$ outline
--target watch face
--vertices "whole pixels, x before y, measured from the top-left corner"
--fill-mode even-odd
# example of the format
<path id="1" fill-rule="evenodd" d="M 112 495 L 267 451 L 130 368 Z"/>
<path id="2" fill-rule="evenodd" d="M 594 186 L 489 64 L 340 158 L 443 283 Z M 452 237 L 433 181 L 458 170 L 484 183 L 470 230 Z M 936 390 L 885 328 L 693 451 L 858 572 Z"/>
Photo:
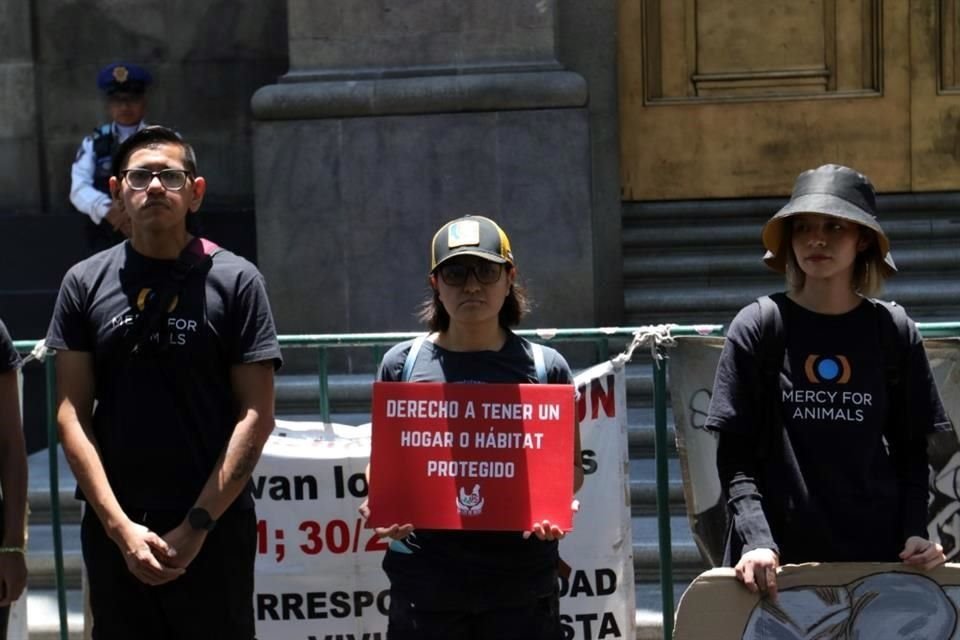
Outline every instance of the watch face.
<path id="1" fill-rule="evenodd" d="M 216 523 L 211 517 L 208 511 L 202 508 L 193 508 L 188 515 L 188 523 L 195 529 L 212 530 Z"/>

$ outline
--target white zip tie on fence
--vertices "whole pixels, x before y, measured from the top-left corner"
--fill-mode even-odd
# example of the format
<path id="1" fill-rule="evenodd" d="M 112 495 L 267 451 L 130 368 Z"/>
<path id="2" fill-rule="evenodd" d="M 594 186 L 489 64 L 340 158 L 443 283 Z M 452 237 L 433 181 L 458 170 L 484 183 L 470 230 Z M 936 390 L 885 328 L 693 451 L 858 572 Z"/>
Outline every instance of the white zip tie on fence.
<path id="1" fill-rule="evenodd" d="M 678 325 L 674 324 L 663 324 L 659 325 L 649 325 L 640 327 L 634 332 L 632 341 L 623 352 L 611 359 L 615 368 L 619 369 L 632 359 L 633 354 L 636 348 L 645 344 L 649 344 L 653 360 L 658 363 L 664 358 L 660 353 L 660 347 L 671 347 L 675 345 L 675 339 L 671 334 L 671 330 Z"/>
<path id="2" fill-rule="evenodd" d="M 24 365 L 34 360 L 41 362 L 43 362 L 47 356 L 55 352 L 55 350 L 46 347 L 45 342 L 40 340 L 28 355 L 23 358 L 22 363 Z"/>

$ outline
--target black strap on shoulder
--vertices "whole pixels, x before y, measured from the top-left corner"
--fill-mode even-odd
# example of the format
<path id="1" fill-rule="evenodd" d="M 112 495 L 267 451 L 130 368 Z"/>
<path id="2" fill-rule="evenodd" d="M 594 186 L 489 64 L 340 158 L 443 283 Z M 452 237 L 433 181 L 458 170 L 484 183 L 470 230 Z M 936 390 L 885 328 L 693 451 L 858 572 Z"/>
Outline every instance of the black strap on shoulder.
<path id="1" fill-rule="evenodd" d="M 887 396 L 889 421 L 886 433 L 888 438 L 906 438 L 905 428 L 909 411 L 909 386 L 906 381 L 910 370 L 909 359 L 911 334 L 909 319 L 903 307 L 893 302 L 871 299 L 877 310 L 878 330 L 883 360 L 885 385 Z"/>
<path id="2" fill-rule="evenodd" d="M 135 355 L 141 353 L 153 334 L 157 333 L 168 313 L 171 304 L 176 296 L 180 294 L 189 275 L 194 272 L 205 272 L 212 263 L 214 256 L 223 250 L 217 244 L 203 238 L 195 237 L 181 252 L 163 285 L 154 289 L 147 298 L 142 309 L 127 334 L 130 346 L 129 353 Z"/>
<path id="3" fill-rule="evenodd" d="M 760 335 L 757 358 L 758 367 L 754 406 L 758 447 L 761 459 L 765 458 L 772 445 L 773 438 L 780 427 L 778 418 L 780 374 L 784 366 L 786 354 L 786 342 L 783 316 L 777 300 L 770 296 L 762 296 L 757 299 L 760 309 Z"/>
<path id="4" fill-rule="evenodd" d="M 903 307 L 894 302 L 888 302 L 874 299 L 873 301 L 878 311 L 879 334 L 884 361 L 885 377 L 888 388 L 897 388 L 908 371 L 907 363 L 910 341 L 910 327 L 908 317 Z"/>
<path id="5" fill-rule="evenodd" d="M 778 303 L 770 296 L 761 296 L 757 300 L 760 307 L 761 321 L 760 346 L 760 356 L 759 361 L 762 375 L 767 379 L 774 377 L 778 378 L 783 362 L 785 350 L 785 336 L 783 319 Z"/>

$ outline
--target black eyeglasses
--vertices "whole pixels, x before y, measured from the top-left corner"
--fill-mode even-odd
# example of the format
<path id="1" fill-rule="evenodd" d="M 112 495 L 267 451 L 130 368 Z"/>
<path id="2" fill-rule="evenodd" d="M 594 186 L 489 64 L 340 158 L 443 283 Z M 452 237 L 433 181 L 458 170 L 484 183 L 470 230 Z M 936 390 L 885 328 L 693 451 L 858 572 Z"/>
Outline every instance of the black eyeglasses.
<path id="1" fill-rule="evenodd" d="M 495 283 L 500 279 L 503 268 L 502 264 L 484 260 L 472 265 L 460 263 L 449 263 L 441 265 L 438 269 L 439 274 L 444 283 L 450 286 L 464 286 L 471 272 L 479 283 L 488 285 Z"/>
<path id="2" fill-rule="evenodd" d="M 144 169 L 128 169 L 120 172 L 121 177 L 125 179 L 130 188 L 136 191 L 146 190 L 150 185 L 155 177 L 158 177 L 162 186 L 166 189 L 172 191 L 177 191 L 181 189 L 185 186 L 187 179 L 190 175 L 188 171 L 180 169 L 166 169 L 156 172 Z"/>

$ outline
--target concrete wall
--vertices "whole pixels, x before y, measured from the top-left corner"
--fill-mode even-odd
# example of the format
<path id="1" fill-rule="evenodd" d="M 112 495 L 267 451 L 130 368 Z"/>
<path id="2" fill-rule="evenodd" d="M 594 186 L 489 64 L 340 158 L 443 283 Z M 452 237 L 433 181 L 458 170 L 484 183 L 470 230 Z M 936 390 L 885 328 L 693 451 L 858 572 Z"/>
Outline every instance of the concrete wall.
<path id="1" fill-rule="evenodd" d="M 36 211 L 42 209 L 42 192 L 40 188 L 41 163 L 39 154 L 40 140 L 37 130 L 38 113 L 36 105 L 35 74 L 31 28 L 30 0 L 0 0 L 0 209 L 23 211 Z"/>
<path id="2" fill-rule="evenodd" d="M 260 266 L 268 280 L 273 307 L 281 333 L 417 330 L 414 312 L 428 291 L 429 245 L 433 232 L 449 219 L 469 213 L 484 213 L 497 219 L 510 236 L 520 274 L 538 303 L 526 326 L 588 326 L 592 321 L 592 246 L 588 222 L 590 199 L 589 179 L 583 168 L 590 162 L 584 110 L 556 109 L 533 112 L 520 111 L 265 122 L 257 129 L 257 217 Z"/>
<path id="3" fill-rule="evenodd" d="M 290 58 L 292 75 L 319 77 L 356 77 L 379 74 L 388 69 L 406 76 L 456 68 L 462 71 L 530 67 L 556 67 L 555 1 L 549 0 L 505 2 L 501 0 L 428 0 L 416 2 L 398 2 L 394 0 L 290 0 Z"/>
<path id="4" fill-rule="evenodd" d="M 617 46 L 617 0 L 558 0 L 558 60 L 567 68 L 585 79 L 589 96 L 590 168 L 594 271 L 595 326 L 610 326 L 624 323 L 624 261 L 622 247 L 622 209 L 620 184 Z"/>
<path id="5" fill-rule="evenodd" d="M 253 199 L 252 180 L 250 97 L 257 88 L 272 81 L 287 70 L 286 0 L 262 0 L 256 3 L 222 0 L 33 0 L 32 26 L 21 18 L 26 9 L 19 9 L 20 35 L 36 33 L 32 60 L 37 86 L 41 146 L 38 152 L 44 160 L 41 183 L 49 213 L 69 210 L 69 169 L 81 138 L 105 118 L 104 101 L 94 82 L 98 68 L 116 59 L 142 64 L 152 71 L 156 80 L 149 95 L 148 120 L 176 128 L 197 147 L 202 171 L 211 183 L 209 201 L 216 206 L 250 206 Z M 0 7 L 28 6 L 27 0 L 0 0 Z M 12 204 L 0 191 L 0 211 Z M 6 38 L 0 38 L 0 47 L 6 47 Z M 4 132 L 0 123 L 0 142 Z"/>
<path id="6" fill-rule="evenodd" d="M 261 86 L 261 107 L 267 112 L 259 139 L 290 140 L 284 122 L 309 138 L 300 121 L 327 119 L 339 130 L 355 132 L 365 118 L 386 118 L 381 122 L 369 121 L 369 136 L 394 145 L 399 140 L 384 133 L 405 117 L 426 116 L 424 134 L 441 121 L 484 133 L 476 141 L 445 131 L 423 161 L 422 170 L 436 165 L 435 184 L 472 182 L 476 168 L 449 169 L 451 140 L 481 155 L 485 140 L 504 125 L 480 114 L 509 112 L 514 122 L 525 118 L 535 149 L 550 156 L 547 165 L 564 165 L 566 174 L 541 172 L 534 157 L 526 153 L 530 183 L 546 191 L 585 189 L 586 201 L 577 211 L 576 251 L 586 259 L 587 279 L 579 281 L 577 313 L 541 314 L 533 319 L 565 326 L 615 324 L 623 317 L 616 95 L 616 3 L 612 0 L 584 3 L 573 0 L 421 0 L 417 2 L 330 0 L 266 0 L 257 3 L 222 0 L 0 0 L 0 212 L 68 212 L 69 166 L 80 139 L 103 118 L 103 101 L 93 82 L 98 67 L 119 57 L 150 66 L 156 77 L 149 114 L 152 121 L 172 125 L 197 144 L 202 170 L 213 183 L 206 210 L 251 210 L 255 190 L 284 185 L 282 149 L 254 160 L 250 96 Z M 418 207 L 395 209 L 400 220 L 415 218 L 423 229 L 457 214 L 477 200 L 465 197 L 463 208 L 446 196 L 438 198 L 418 186 L 405 195 L 393 176 L 402 174 L 379 165 L 385 175 L 364 178 L 371 190 L 378 181 L 395 190 L 386 202 L 418 201 Z M 464 193 L 490 191 L 483 206 L 498 206 L 504 219 L 521 215 L 497 194 L 497 183 L 475 184 Z M 562 109 L 582 112 L 564 120 L 563 142 L 550 130 Z M 284 224 L 266 212 L 260 230 L 273 233 Z M 524 260 L 526 274 L 539 277 L 533 265 L 544 264 L 536 254 Z M 283 255 L 282 234 L 265 249 Z M 343 328 L 355 331 L 364 323 L 351 315 Z M 542 301 L 556 302 L 533 282 L 534 294 Z M 328 222 L 339 227 L 346 210 Z M 571 136 L 570 122 L 583 123 Z M 255 179 L 254 164 L 265 168 Z"/>
<path id="7" fill-rule="evenodd" d="M 413 313 L 425 293 L 429 238 L 444 220 L 470 213 L 484 213 L 501 222 L 513 240 L 520 269 L 539 304 L 525 326 L 592 326 L 596 319 L 594 238 L 591 185 L 591 155 L 586 86 L 580 75 L 566 71 L 557 59 L 556 1 L 548 0 L 428 0 L 412 3 L 374 1 L 360 5 L 352 0 L 289 0 L 292 72 L 255 94 L 258 251 L 281 332 L 416 329 Z"/>

